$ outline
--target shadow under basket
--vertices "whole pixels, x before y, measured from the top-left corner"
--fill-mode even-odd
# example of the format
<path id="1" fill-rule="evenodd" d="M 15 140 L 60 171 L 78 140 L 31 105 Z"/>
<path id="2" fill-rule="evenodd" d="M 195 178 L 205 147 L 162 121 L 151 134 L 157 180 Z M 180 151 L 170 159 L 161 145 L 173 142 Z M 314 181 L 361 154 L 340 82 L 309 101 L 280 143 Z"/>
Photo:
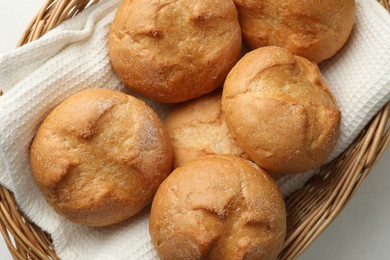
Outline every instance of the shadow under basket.
<path id="1" fill-rule="evenodd" d="M 324 166 L 301 188 L 289 196 L 286 200 L 288 229 L 285 244 L 278 258 L 282 259 L 295 259 L 305 251 L 311 244 L 337 216 L 350 200 L 383 154 L 390 141 L 390 130 L 387 126 L 390 116 L 390 101 L 372 120 L 360 134 L 350 147 L 330 163 Z M 12 255 L 16 259 L 58 259 L 52 244 L 50 236 L 25 218 L 19 210 L 12 193 L 0 185 L 0 230 Z M 65 20 L 70 18 L 98 1 L 94 0 L 48 0 L 32 20 L 18 43 L 18 47 L 29 42 L 34 41 Z M 388 0 L 381 0 L 380 2 L 386 9 L 390 11 Z"/>

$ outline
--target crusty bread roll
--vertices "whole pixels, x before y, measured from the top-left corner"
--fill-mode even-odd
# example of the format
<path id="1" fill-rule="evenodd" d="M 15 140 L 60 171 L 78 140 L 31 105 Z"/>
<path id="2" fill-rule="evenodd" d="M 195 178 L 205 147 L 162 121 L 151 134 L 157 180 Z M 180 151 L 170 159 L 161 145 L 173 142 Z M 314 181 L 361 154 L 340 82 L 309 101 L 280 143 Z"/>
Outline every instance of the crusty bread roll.
<path id="1" fill-rule="evenodd" d="M 290 50 L 293 54 L 302 56 L 314 62 L 318 63 L 333 56 L 340 50 L 347 40 L 351 32 L 355 19 L 355 15 L 356 9 L 354 0 L 312 0 L 308 1 L 294 0 L 234 0 L 238 10 L 240 23 L 243 34 L 244 41 L 250 48 L 254 49 L 259 47 L 272 45 L 284 47 Z"/>
<path id="2" fill-rule="evenodd" d="M 339 136 L 340 112 L 316 64 L 298 56 L 293 55 L 285 49 L 278 47 L 263 47 L 248 53 L 239 61 L 229 74 L 225 82 L 222 100 L 222 108 L 225 113 L 225 120 L 238 145 L 244 150 L 246 154 L 262 168 L 279 173 L 297 173 L 307 171 L 318 167 L 325 162 L 333 148 Z"/>
<path id="3" fill-rule="evenodd" d="M 162 123 L 152 109 L 143 102 L 133 97 L 116 91 L 105 89 L 91 89 L 79 92 L 69 97 L 54 109 L 47 117 L 41 125 L 33 141 L 30 152 L 30 162 L 33 175 L 39 187 L 48 201 L 58 213 L 75 222 L 91 226 L 103 226 L 119 222 L 134 215 L 151 202 L 153 196 L 159 185 L 170 173 L 172 156 L 169 137 Z"/>
<path id="4" fill-rule="evenodd" d="M 222 84 L 228 73 L 238 59 L 241 48 L 241 33 L 237 17 L 237 11 L 232 0 L 223 0 L 219 1 L 209 0 L 160 1 L 154 0 L 124 0 L 119 8 L 111 27 L 109 38 L 109 54 L 114 69 L 124 83 L 130 88 L 147 97 L 158 101 L 171 103 L 185 101 L 210 92 Z"/>
<path id="5" fill-rule="evenodd" d="M 160 186 L 153 201 L 150 216 L 150 233 L 160 259 L 251 259 L 274 260 L 280 251 L 284 241 L 286 229 L 286 219 L 285 204 L 276 184 L 273 179 L 253 163 L 238 157 L 230 155 L 211 155 L 201 157 L 175 170 Z"/>
<path id="6" fill-rule="evenodd" d="M 198 157 L 211 154 L 229 154 L 236 155 L 247 158 L 243 151 L 235 143 L 226 125 L 224 117 L 221 108 L 221 99 L 222 95 L 220 89 L 201 97 L 178 105 L 171 110 L 165 121 L 166 127 L 171 140 L 173 151 L 173 168 L 176 168 Z"/>

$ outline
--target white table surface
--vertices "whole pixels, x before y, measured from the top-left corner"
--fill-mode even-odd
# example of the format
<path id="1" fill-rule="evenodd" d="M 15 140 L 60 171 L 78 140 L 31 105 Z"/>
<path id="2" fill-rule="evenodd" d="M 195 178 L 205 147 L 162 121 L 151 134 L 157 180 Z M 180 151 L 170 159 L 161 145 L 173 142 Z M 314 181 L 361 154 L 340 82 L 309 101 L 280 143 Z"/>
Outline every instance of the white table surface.
<path id="1" fill-rule="evenodd" d="M 388 149 L 378 164 L 369 176 L 357 194 L 349 204 L 338 217 L 299 259 L 304 260 L 321 259 L 364 260 L 374 259 L 377 260 L 386 260 L 390 259 L 390 161 L 390 149 Z M 45 0 L 0 0 L 0 54 L 12 50 L 31 19 L 43 4 Z M 5 260 L 10 260 L 12 258 L 2 236 L 0 239 L 0 259 Z"/>

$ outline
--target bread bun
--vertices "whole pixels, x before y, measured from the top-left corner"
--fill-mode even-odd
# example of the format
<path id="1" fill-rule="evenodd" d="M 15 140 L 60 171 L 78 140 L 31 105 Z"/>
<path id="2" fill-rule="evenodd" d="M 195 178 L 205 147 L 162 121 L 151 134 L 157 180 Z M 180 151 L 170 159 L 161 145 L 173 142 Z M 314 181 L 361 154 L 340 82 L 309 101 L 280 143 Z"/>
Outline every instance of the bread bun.
<path id="1" fill-rule="evenodd" d="M 293 54 L 302 56 L 314 62 L 318 63 L 333 56 L 340 50 L 347 40 L 351 32 L 355 19 L 356 8 L 354 0 L 312 0 L 308 1 L 294 0 L 234 0 L 238 10 L 240 23 L 245 43 L 252 49 L 264 46 L 274 45 L 284 47 L 290 50 Z"/>
<path id="2" fill-rule="evenodd" d="M 173 108 L 165 121 L 165 124 L 171 140 L 173 151 L 173 167 L 176 168 L 198 157 L 211 154 L 228 154 L 237 155 L 247 159 L 247 157 L 235 143 L 226 125 L 224 117 L 221 108 L 221 100 L 222 94 L 219 90 L 193 100 L 182 103 Z"/>
<path id="3" fill-rule="evenodd" d="M 241 49 L 241 33 L 237 17 L 237 12 L 232 0 L 165 1 L 149 0 L 124 0 L 119 8 L 111 27 L 109 38 L 109 54 L 114 69 L 124 83 L 130 88 L 147 97 L 158 101 L 171 103 L 184 101 L 198 97 L 215 89 L 222 84 L 226 76 L 237 60 Z"/>
<path id="4" fill-rule="evenodd" d="M 275 260 L 284 242 L 286 228 L 286 219 L 285 204 L 274 180 L 256 165 L 239 157 L 229 155 L 211 155 L 201 157 L 175 170 L 160 186 L 153 201 L 150 216 L 150 233 L 160 259 L 252 259 Z"/>
<path id="5" fill-rule="evenodd" d="M 263 47 L 248 53 L 239 61 L 229 74 L 225 82 L 222 100 L 222 108 L 225 113 L 225 119 L 228 126 L 237 143 L 253 161 L 263 168 L 278 173 L 295 173 L 304 172 L 318 167 L 324 163 L 333 149 L 339 135 L 340 115 L 338 108 L 316 64 L 298 56 L 293 55 L 285 49 L 278 47 Z"/>
<path id="6" fill-rule="evenodd" d="M 48 201 L 58 213 L 75 222 L 91 226 L 103 226 L 119 222 L 134 215 L 151 202 L 153 196 L 159 185 L 170 174 L 172 155 L 168 134 L 155 112 L 143 102 L 133 97 L 116 91 L 105 89 L 89 89 L 77 93 L 69 97 L 55 108 L 47 117 L 41 125 L 32 143 L 30 154 L 31 169 L 36 182 Z"/>

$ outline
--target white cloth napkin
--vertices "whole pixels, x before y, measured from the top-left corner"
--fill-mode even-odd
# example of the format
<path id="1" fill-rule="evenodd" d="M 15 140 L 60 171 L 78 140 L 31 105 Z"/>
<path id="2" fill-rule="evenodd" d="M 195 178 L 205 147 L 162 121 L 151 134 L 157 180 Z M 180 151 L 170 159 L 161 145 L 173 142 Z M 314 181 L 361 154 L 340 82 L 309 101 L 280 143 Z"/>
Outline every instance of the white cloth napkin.
<path id="1" fill-rule="evenodd" d="M 109 62 L 106 45 L 109 25 L 114 16 L 119 0 L 106 0 L 94 5 L 72 19 L 64 23 L 40 39 L 6 54 L 0 56 L 0 87 L 6 92 L 0 99 L 0 183 L 14 192 L 18 204 L 25 215 L 44 230 L 51 234 L 57 254 L 62 259 L 156 259 L 156 253 L 152 245 L 148 231 L 148 209 L 127 221 L 116 225 L 104 228 L 91 228 L 69 222 L 54 212 L 47 204 L 32 178 L 28 160 L 28 150 L 32 139 L 40 123 L 49 112 L 66 97 L 75 92 L 86 88 L 103 87 L 120 90 L 125 89 L 112 70 Z M 343 50 L 334 58 L 321 66 L 324 74 L 340 106 L 342 113 L 341 137 L 331 158 L 336 156 L 347 147 L 367 123 L 390 98 L 390 17 L 380 5 L 373 0 L 357 0 L 357 21 L 350 40 Z M 280 184 L 284 193 L 288 194 L 303 184 L 308 177 L 304 174 L 283 178 Z M 164 105 L 147 101 L 163 117 L 167 110 Z"/>

